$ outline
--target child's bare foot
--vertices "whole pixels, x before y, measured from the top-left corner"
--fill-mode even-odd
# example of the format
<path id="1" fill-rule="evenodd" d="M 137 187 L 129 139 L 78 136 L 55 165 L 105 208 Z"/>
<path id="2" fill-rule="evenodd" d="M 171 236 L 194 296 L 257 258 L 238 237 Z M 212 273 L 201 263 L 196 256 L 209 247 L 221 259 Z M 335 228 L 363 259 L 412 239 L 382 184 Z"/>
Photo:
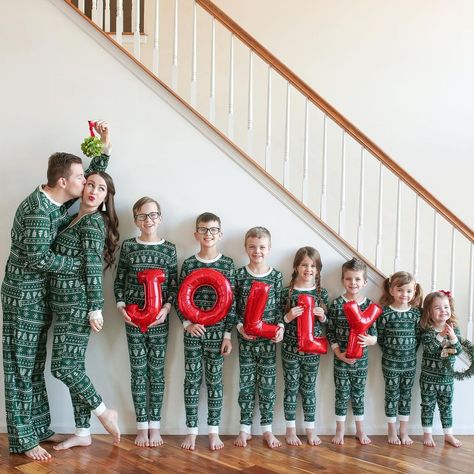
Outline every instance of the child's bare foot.
<path id="1" fill-rule="evenodd" d="M 268 447 L 272 449 L 275 448 L 281 447 L 281 442 L 275 437 L 271 431 L 267 431 L 263 433 L 263 438 L 267 444 Z"/>
<path id="2" fill-rule="evenodd" d="M 134 444 L 140 447 L 145 447 L 149 446 L 148 429 L 138 429 L 137 431 L 137 435 Z"/>
<path id="3" fill-rule="evenodd" d="M 286 443 L 289 445 L 297 446 L 301 446 L 302 444 L 299 438 L 297 437 L 296 432 L 296 428 L 291 427 L 287 427 L 286 430 L 286 437 L 285 435 Z"/>
<path id="4" fill-rule="evenodd" d="M 53 449 L 58 450 L 63 450 L 78 446 L 86 447 L 84 446 L 90 446 L 92 441 L 90 435 L 86 436 L 80 436 L 74 435 L 54 446 L 53 445 Z"/>
<path id="5" fill-rule="evenodd" d="M 51 436 L 43 440 L 42 439 L 42 443 L 59 443 L 66 440 L 67 439 L 67 435 L 63 434 L 58 434 L 56 433 Z"/>
<path id="6" fill-rule="evenodd" d="M 344 443 L 345 423 L 345 421 L 336 421 L 336 431 L 335 435 L 332 439 L 332 443 L 338 445 L 343 445 Z"/>
<path id="7" fill-rule="evenodd" d="M 163 440 L 161 436 L 160 429 L 150 429 L 149 434 L 149 446 L 154 447 L 162 446 L 164 444 Z"/>
<path id="8" fill-rule="evenodd" d="M 38 446 L 35 447 L 29 450 L 24 452 L 25 455 L 30 458 L 34 460 L 41 461 L 46 461 L 51 459 L 51 455 L 45 449 L 38 445 Z"/>
<path id="9" fill-rule="evenodd" d="M 413 440 L 408 436 L 408 421 L 400 421 L 400 440 L 402 445 L 411 445 L 413 444 Z"/>
<path id="10" fill-rule="evenodd" d="M 367 436 L 365 432 L 356 432 L 356 438 L 358 439 L 359 443 L 363 445 L 367 445 L 371 443 L 371 439 Z"/>
<path id="11" fill-rule="evenodd" d="M 423 436 L 423 442 L 424 446 L 431 447 L 435 447 L 436 445 L 436 443 L 435 443 L 431 433 L 424 433 Z"/>
<path id="12" fill-rule="evenodd" d="M 224 446 L 224 444 L 217 433 L 210 433 L 208 434 L 209 442 L 209 449 L 213 451 L 222 449 Z"/>
<path id="13" fill-rule="evenodd" d="M 113 436 L 113 444 L 117 446 L 120 442 L 120 432 L 117 421 L 118 419 L 118 415 L 116 410 L 110 409 L 107 408 L 98 418 L 101 423 L 107 432 Z"/>
<path id="14" fill-rule="evenodd" d="M 184 439 L 180 446 L 181 446 L 181 448 L 189 450 L 195 450 L 195 447 L 196 435 L 192 434 L 188 434 Z"/>
<path id="15" fill-rule="evenodd" d="M 457 448 L 462 446 L 462 442 L 450 434 L 445 434 L 445 442 L 446 442 Z"/>
<path id="16" fill-rule="evenodd" d="M 247 441 L 248 441 L 253 438 L 252 437 L 250 434 L 243 431 L 240 431 L 234 442 L 234 445 L 238 447 L 246 447 L 247 445 Z"/>
<path id="17" fill-rule="evenodd" d="M 306 429 L 307 443 L 311 446 L 316 446 L 321 444 L 321 441 L 319 437 L 314 433 L 314 429 Z"/>
<path id="18" fill-rule="evenodd" d="M 388 443 L 394 445 L 401 445 L 401 442 L 397 434 L 397 432 L 396 423 L 388 423 Z"/>

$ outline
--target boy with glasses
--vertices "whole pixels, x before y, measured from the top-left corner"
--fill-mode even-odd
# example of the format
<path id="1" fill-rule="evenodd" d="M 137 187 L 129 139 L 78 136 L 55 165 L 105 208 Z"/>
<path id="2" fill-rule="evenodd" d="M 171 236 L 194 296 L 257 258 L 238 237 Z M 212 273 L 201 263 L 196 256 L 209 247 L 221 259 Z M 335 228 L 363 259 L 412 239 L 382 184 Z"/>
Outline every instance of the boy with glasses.
<path id="1" fill-rule="evenodd" d="M 219 436 L 219 427 L 221 414 L 223 393 L 222 374 L 224 357 L 232 351 L 231 332 L 236 320 L 235 301 L 228 314 L 218 323 L 206 327 L 201 324 L 195 324 L 185 319 L 184 315 L 178 310 L 178 315 L 184 327 L 185 374 L 184 389 L 187 435 L 181 445 L 183 449 L 194 450 L 196 438 L 198 431 L 198 416 L 199 396 L 202 377 L 203 365 L 205 368 L 205 376 L 208 393 L 208 426 L 209 446 L 212 451 L 222 449 L 224 445 Z M 180 275 L 180 282 L 195 269 L 210 268 L 220 271 L 230 282 L 233 289 L 234 283 L 235 266 L 232 259 L 219 253 L 217 249 L 217 243 L 222 238 L 221 223 L 220 218 L 214 214 L 207 212 L 198 216 L 194 236 L 201 246 L 199 252 L 184 261 Z M 212 308 L 216 299 L 215 292 L 209 287 L 199 287 L 194 296 L 194 304 L 203 310 Z"/>
<path id="2" fill-rule="evenodd" d="M 159 236 L 158 230 L 162 220 L 160 205 L 157 201 L 149 197 L 142 197 L 133 206 L 134 223 L 140 231 L 140 237 L 125 240 L 122 244 L 114 289 L 117 306 L 124 317 L 131 369 L 131 388 L 137 423 L 137 436 L 134 443 L 138 446 L 148 446 L 155 447 L 163 444 L 160 431 L 161 412 L 164 389 L 164 370 L 169 326 L 167 317 L 176 298 L 177 290 L 177 257 L 175 245 Z M 137 281 L 137 273 L 150 268 L 162 270 L 165 274 L 165 280 L 161 285 L 163 306 L 155 322 L 149 325 L 147 330 L 144 334 L 131 320 L 124 307 L 129 304 L 136 304 L 143 308 L 145 294 L 143 285 Z"/>

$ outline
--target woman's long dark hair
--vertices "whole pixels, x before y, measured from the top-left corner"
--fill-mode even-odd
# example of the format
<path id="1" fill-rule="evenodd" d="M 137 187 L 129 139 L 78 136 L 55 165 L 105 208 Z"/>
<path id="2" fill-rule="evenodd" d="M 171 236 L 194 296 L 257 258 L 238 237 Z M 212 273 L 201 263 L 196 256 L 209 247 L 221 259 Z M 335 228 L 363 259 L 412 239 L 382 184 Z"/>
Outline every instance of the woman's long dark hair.
<path id="1" fill-rule="evenodd" d="M 99 207 L 98 211 L 102 216 L 104 220 L 106 229 L 106 233 L 104 249 L 104 254 L 105 270 L 115 263 L 115 255 L 119 245 L 119 234 L 118 227 L 119 223 L 114 204 L 115 188 L 112 177 L 104 171 L 95 171 L 88 174 L 86 178 L 95 175 L 99 176 L 105 181 L 107 188 L 107 195 L 103 202 Z"/>

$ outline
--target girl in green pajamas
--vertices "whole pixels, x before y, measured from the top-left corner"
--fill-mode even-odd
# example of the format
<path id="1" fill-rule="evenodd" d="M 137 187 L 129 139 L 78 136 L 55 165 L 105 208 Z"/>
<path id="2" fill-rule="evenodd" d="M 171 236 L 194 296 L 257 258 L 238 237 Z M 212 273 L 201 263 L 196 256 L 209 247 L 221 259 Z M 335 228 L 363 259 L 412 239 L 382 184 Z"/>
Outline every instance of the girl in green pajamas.
<path id="1" fill-rule="evenodd" d="M 296 253 L 293 264 L 293 272 L 289 287 L 285 288 L 282 293 L 282 303 L 284 310 L 285 331 L 282 346 L 282 357 L 285 386 L 284 393 L 284 410 L 286 425 L 286 443 L 292 445 L 298 446 L 302 444 L 296 433 L 296 414 L 297 394 L 301 393 L 304 416 L 304 423 L 308 444 L 315 446 L 320 444 L 321 440 L 315 434 L 316 393 L 315 388 L 319 367 L 320 355 L 298 352 L 297 343 L 297 324 L 296 320 L 304 311 L 303 307 L 297 305 L 298 294 L 310 294 L 315 300 L 314 316 L 315 314 L 314 336 L 321 336 L 321 323 L 325 323 L 328 300 L 328 291 L 320 286 L 321 280 L 320 274 L 322 267 L 321 259 L 318 251 L 311 247 L 302 247 Z"/>
<path id="2" fill-rule="evenodd" d="M 150 197 L 143 197 L 136 202 L 133 207 L 134 222 L 140 231 L 140 237 L 125 240 L 122 244 L 114 289 L 117 306 L 124 317 L 129 352 L 131 371 L 131 388 L 137 423 L 137 435 L 134 443 L 139 446 L 159 446 L 163 444 L 160 431 L 161 410 L 164 391 L 164 370 L 169 326 L 167 317 L 176 298 L 177 290 L 177 257 L 175 245 L 158 236 L 158 230 L 162 221 L 160 204 Z M 165 273 L 165 280 L 161 285 L 163 306 L 157 318 L 144 333 L 133 323 L 124 308 L 126 304 L 136 304 L 142 308 L 145 296 L 143 285 L 137 282 L 137 273 L 149 268 L 160 269 Z"/>
<path id="3" fill-rule="evenodd" d="M 102 309 L 103 305 L 102 281 L 103 261 L 108 268 L 114 261 L 114 255 L 118 245 L 118 221 L 114 206 L 115 189 L 111 178 L 106 172 L 94 172 L 87 177 L 78 214 L 74 217 L 68 227 L 58 235 L 51 249 L 58 255 L 68 255 L 81 259 L 81 267 L 77 275 L 50 274 L 50 296 L 51 306 L 55 319 L 51 368 L 53 376 L 65 383 L 69 389 L 73 405 L 76 430 L 75 434 L 54 447 L 58 450 L 67 449 L 74 446 L 86 446 L 91 444 L 90 425 L 90 413 L 94 413 L 107 431 L 113 436 L 115 445 L 120 441 L 120 434 L 117 423 L 117 412 L 107 408 L 85 372 L 85 355 L 91 328 L 98 333 L 103 327 Z"/>
<path id="4" fill-rule="evenodd" d="M 438 405 L 445 441 L 455 447 L 461 447 L 461 442 L 452 435 L 452 405 L 454 390 L 454 380 L 452 372 L 455 356 L 461 352 L 460 334 L 454 309 L 453 300 L 449 292 L 437 291 L 431 293 L 425 298 L 421 322 L 423 353 L 420 381 L 421 395 L 421 418 L 423 430 L 423 442 L 425 446 L 432 447 L 436 446 L 432 436 L 432 430 L 433 416 L 436 404 Z"/>
<path id="5" fill-rule="evenodd" d="M 414 443 L 408 435 L 408 423 L 411 407 L 411 392 L 414 381 L 416 366 L 416 353 L 420 340 L 419 322 L 421 317 L 422 289 L 411 274 L 400 270 L 384 281 L 383 289 L 384 293 L 379 303 L 383 306 L 383 313 L 378 319 L 376 325 L 379 345 L 382 351 L 382 369 L 385 382 L 385 414 L 387 418 L 388 430 L 388 443 L 395 445 L 410 445 Z M 400 436 L 397 435 L 397 413 L 400 423 Z"/>
<path id="6" fill-rule="evenodd" d="M 249 259 L 249 263 L 236 271 L 235 297 L 237 306 L 240 378 L 239 403 L 241 411 L 240 431 L 234 443 L 237 447 L 247 447 L 247 441 L 251 439 L 251 430 L 256 392 L 258 392 L 262 435 L 269 448 L 281 447 L 281 442 L 272 434 L 273 409 L 276 396 L 275 390 L 276 372 L 276 344 L 282 340 L 284 329 L 281 316 L 281 300 L 282 273 L 266 265 L 265 258 L 271 247 L 271 234 L 265 227 L 254 227 L 245 234 L 245 249 Z M 270 286 L 267 302 L 261 319 L 268 324 L 278 324 L 280 328 L 273 340 L 247 335 L 244 330 L 244 316 L 251 287 L 254 281 L 259 281 Z"/>

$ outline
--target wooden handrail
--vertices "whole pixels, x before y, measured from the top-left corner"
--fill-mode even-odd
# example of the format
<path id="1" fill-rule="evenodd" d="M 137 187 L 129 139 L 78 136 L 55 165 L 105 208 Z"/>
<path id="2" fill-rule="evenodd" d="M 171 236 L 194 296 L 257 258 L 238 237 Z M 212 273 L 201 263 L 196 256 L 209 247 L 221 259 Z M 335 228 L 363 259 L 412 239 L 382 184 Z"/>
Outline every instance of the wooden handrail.
<path id="1" fill-rule="evenodd" d="M 331 105 L 254 38 L 243 29 L 210 0 L 195 0 L 197 4 L 214 17 L 253 51 L 258 55 L 298 90 L 342 128 L 355 140 L 372 154 L 409 187 L 429 204 L 465 237 L 474 243 L 474 231 L 445 206 L 414 178 L 403 169 L 379 147 Z"/>

